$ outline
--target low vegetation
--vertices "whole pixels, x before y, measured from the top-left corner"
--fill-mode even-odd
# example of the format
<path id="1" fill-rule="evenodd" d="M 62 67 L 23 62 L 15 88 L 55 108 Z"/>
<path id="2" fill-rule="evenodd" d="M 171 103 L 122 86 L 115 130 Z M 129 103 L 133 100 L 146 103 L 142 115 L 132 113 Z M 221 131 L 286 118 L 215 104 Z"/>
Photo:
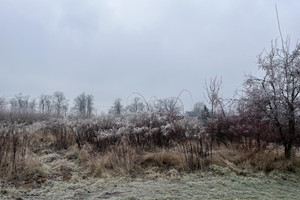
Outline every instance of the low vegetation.
<path id="1" fill-rule="evenodd" d="M 139 174 L 152 167 L 157 167 L 161 170 L 175 169 L 180 172 L 187 172 L 206 169 L 211 163 L 226 167 L 240 174 L 263 171 L 267 173 L 275 170 L 297 172 L 299 165 L 299 156 L 296 148 L 292 151 L 293 159 L 285 160 L 283 146 L 261 140 L 260 145 L 255 138 L 243 136 L 232 136 L 233 127 L 226 131 L 226 127 L 218 128 L 222 125 L 219 120 L 215 120 L 212 126 L 210 121 L 207 126 L 203 126 L 200 120 L 185 117 L 171 118 L 167 115 L 156 112 L 142 112 L 126 116 L 118 116 L 106 115 L 87 119 L 71 118 L 59 119 L 55 118 L 44 121 L 37 121 L 31 124 L 21 123 L 2 122 L 0 128 L 1 143 L 0 148 L 0 155 L 1 177 L 13 181 L 20 181 L 38 174 L 45 177 L 50 176 L 45 165 L 62 159 L 67 164 L 71 162 L 87 170 L 87 176 L 95 176 Z M 219 133 L 220 130 L 225 132 Z"/>

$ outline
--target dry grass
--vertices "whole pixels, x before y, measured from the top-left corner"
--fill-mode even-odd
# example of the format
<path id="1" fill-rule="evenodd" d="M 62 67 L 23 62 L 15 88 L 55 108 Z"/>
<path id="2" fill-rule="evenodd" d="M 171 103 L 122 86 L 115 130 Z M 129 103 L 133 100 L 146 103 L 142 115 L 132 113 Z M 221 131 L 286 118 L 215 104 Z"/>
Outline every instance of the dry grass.
<path id="1" fill-rule="evenodd" d="M 153 151 L 149 151 L 143 150 L 139 148 L 130 146 L 126 143 L 122 143 L 117 146 L 111 146 L 107 151 L 103 152 L 99 152 L 93 151 L 92 147 L 88 145 L 84 146 L 80 151 L 78 149 L 78 158 L 76 161 L 79 165 L 86 169 L 88 174 L 93 176 L 100 177 L 106 177 L 120 175 L 125 175 L 135 176 L 139 174 L 144 176 L 148 170 L 154 169 L 155 173 L 166 173 L 171 170 L 176 170 L 177 172 L 190 171 L 190 163 L 186 163 L 186 156 L 184 151 L 180 148 L 167 149 L 163 148 L 158 148 Z M 195 157 L 195 166 L 198 161 Z"/>
<path id="2" fill-rule="evenodd" d="M 184 156 L 182 153 L 170 150 L 168 150 L 162 149 L 162 150 L 154 152 L 151 152 L 145 153 L 142 159 L 141 165 L 146 166 L 156 166 L 169 169 L 170 168 L 185 169 L 186 167 L 184 164 Z"/>
<path id="3" fill-rule="evenodd" d="M 298 172 L 300 169 L 300 155 L 294 151 L 292 159 L 288 160 L 284 158 L 284 153 L 283 149 L 275 149 L 269 148 L 259 151 L 255 149 L 251 150 L 244 150 L 238 149 L 233 146 L 220 146 L 214 150 L 212 160 L 212 164 L 216 164 L 224 167 L 228 167 L 231 170 L 236 172 L 240 174 L 257 172 L 262 171 L 268 173 L 272 171 L 293 172 Z"/>
<path id="4" fill-rule="evenodd" d="M 141 151 L 126 145 L 122 145 L 117 147 L 113 147 L 108 151 L 104 153 L 98 153 L 91 155 L 84 149 L 80 151 L 79 156 L 80 163 L 86 167 L 93 176 L 102 177 L 112 176 L 119 175 L 129 175 L 134 176 L 137 174 L 143 174 L 149 169 L 155 167 L 159 168 L 160 170 L 177 169 L 181 171 L 184 169 L 184 155 L 177 152 L 163 150 L 155 152 L 149 152 Z"/>

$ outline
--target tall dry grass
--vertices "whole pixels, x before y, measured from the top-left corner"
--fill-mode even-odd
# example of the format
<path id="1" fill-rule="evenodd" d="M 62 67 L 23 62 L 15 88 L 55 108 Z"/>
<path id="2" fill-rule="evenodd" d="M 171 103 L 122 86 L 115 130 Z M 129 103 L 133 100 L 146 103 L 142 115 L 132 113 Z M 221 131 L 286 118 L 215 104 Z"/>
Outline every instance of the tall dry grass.
<path id="1" fill-rule="evenodd" d="M 239 148 L 235 145 L 222 145 L 215 148 L 213 152 L 211 163 L 226 167 L 238 173 L 244 174 L 245 173 L 254 173 L 262 171 L 266 173 L 273 171 L 289 172 L 296 173 L 300 173 L 300 153 L 293 150 L 293 158 L 289 160 L 285 159 L 284 152 L 283 148 L 268 146 L 263 149 L 243 149 Z"/>

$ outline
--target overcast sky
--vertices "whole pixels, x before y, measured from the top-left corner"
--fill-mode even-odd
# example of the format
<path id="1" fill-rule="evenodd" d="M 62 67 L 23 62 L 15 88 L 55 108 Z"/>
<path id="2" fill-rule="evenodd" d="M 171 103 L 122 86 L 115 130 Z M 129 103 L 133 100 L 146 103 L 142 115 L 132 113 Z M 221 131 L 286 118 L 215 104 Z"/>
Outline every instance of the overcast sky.
<path id="1" fill-rule="evenodd" d="M 143 94 L 147 100 L 152 96 L 160 98 L 177 96 L 184 89 L 189 90 L 193 96 L 193 103 L 202 100 L 204 92 L 203 85 L 206 79 L 216 75 L 222 76 L 223 82 L 222 94 L 226 97 L 230 97 L 238 87 L 242 84 L 246 74 L 251 73 L 259 76 L 257 69 L 257 56 L 264 48 L 269 49 L 271 41 L 279 37 L 274 3 L 277 3 L 281 26 L 284 37 L 289 33 L 293 45 L 300 37 L 300 1 L 292 0 L 204 0 L 122 0 L 4 0 L 0 0 L 0 95 L 9 98 L 20 92 L 27 94 L 34 98 L 42 94 L 50 94 L 58 90 L 64 92 L 72 105 L 74 97 L 83 92 L 94 95 L 97 109 L 101 111 L 107 111 L 117 97 L 121 97 L 124 105 L 128 96 L 134 91 Z M 188 94 L 183 94 L 182 98 L 188 111 L 192 106 L 192 102 Z"/>

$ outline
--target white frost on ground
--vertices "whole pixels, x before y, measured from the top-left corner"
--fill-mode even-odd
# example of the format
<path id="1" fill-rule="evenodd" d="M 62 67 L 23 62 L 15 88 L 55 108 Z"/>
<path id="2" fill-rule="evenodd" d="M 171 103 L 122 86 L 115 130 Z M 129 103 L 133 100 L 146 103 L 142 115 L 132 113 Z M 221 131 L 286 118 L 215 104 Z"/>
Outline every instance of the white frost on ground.
<path id="1" fill-rule="evenodd" d="M 10 188 L 2 188 L 1 193 L 1 199 L 13 199 L 44 200 L 53 199 L 58 200 L 67 199 L 71 200 L 78 199 L 299 199 L 300 193 L 300 182 L 299 175 L 293 174 L 254 174 L 250 176 L 239 176 L 227 169 L 214 169 L 216 171 L 188 174 L 172 177 L 165 174 L 165 178 L 146 176 L 142 178 L 119 177 L 101 178 L 95 178 L 79 179 L 75 177 L 68 181 L 63 181 L 59 179 L 47 181 L 42 187 L 30 190 Z"/>

